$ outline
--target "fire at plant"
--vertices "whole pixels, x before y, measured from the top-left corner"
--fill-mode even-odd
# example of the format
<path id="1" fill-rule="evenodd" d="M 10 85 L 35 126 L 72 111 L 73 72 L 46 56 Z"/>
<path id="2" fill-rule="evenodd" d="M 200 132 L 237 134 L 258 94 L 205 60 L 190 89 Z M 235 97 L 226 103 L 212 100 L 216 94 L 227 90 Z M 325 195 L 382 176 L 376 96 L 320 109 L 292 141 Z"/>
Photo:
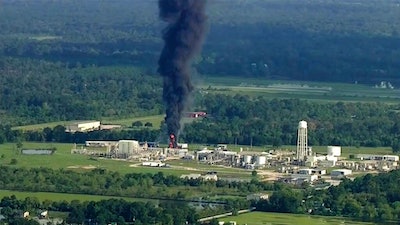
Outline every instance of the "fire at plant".
<path id="1" fill-rule="evenodd" d="M 169 148 L 177 148 L 177 143 L 175 137 L 175 135 L 174 134 L 170 134 L 170 135 L 169 139 L 170 137 Z"/>

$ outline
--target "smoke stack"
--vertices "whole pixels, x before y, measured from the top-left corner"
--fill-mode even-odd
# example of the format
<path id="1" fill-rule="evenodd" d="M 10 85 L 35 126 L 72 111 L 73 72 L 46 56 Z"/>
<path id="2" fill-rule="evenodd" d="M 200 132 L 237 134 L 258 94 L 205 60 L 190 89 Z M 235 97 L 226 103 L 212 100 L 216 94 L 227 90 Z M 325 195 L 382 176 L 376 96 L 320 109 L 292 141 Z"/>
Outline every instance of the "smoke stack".
<path id="1" fill-rule="evenodd" d="M 180 123 L 183 113 L 187 107 L 187 101 L 189 96 L 193 90 L 193 86 L 191 82 L 190 69 L 190 63 L 193 58 L 200 50 L 203 40 L 206 27 L 206 22 L 207 18 L 205 14 L 205 10 L 206 0 L 159 0 L 160 18 L 169 24 L 163 31 L 163 39 L 165 44 L 160 56 L 158 63 L 158 71 L 163 77 L 163 99 L 166 109 L 165 123 L 167 127 L 167 134 L 173 134 L 177 138 L 181 127 Z"/>

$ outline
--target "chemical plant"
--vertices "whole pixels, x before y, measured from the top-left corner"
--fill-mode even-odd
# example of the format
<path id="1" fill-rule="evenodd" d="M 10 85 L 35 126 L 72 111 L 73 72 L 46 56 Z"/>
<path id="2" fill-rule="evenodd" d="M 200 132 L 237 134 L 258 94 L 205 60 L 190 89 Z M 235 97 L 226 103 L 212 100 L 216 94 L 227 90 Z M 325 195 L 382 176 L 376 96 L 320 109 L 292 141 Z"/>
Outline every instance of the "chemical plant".
<path id="1" fill-rule="evenodd" d="M 141 166 L 160 167 L 168 166 L 168 160 L 195 160 L 199 163 L 218 166 L 242 168 L 245 170 L 257 170 L 258 174 L 267 180 L 284 182 L 298 184 L 305 182 L 314 183 L 322 178 L 326 181 L 331 181 L 332 184 L 337 184 L 341 178 L 350 176 L 359 173 L 367 173 L 371 171 L 385 172 L 398 168 L 399 155 L 380 155 L 358 154 L 343 156 L 341 146 L 327 146 L 325 153 L 316 153 L 312 151 L 312 147 L 308 146 L 307 129 L 307 121 L 299 121 L 297 128 L 297 145 L 295 151 L 275 149 L 262 152 L 242 148 L 238 151 L 234 151 L 230 150 L 228 145 L 224 144 L 217 144 L 212 149 L 206 148 L 189 151 L 188 144 L 178 143 L 174 134 L 170 134 L 168 148 L 159 147 L 158 143 L 152 142 L 141 142 L 134 140 L 104 141 L 86 141 L 85 145 L 79 146 L 75 145 L 71 151 L 72 154 L 83 154 L 95 157 L 100 157 L 131 160 L 129 161 L 140 162 Z M 207 180 L 215 180 L 218 178 L 214 175 L 201 176 L 197 174 L 182 175 L 182 177 L 196 179 L 200 177 Z M 327 169 L 331 172 L 327 175 Z"/>

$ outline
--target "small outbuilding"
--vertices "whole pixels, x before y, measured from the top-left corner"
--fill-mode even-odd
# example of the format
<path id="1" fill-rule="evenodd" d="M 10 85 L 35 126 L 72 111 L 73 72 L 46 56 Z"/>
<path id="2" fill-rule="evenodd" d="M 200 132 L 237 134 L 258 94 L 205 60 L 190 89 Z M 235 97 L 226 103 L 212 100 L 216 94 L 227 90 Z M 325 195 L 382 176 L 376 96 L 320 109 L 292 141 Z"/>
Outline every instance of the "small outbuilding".
<path id="1" fill-rule="evenodd" d="M 335 169 L 337 170 L 332 170 L 330 175 L 331 175 L 332 180 L 333 179 L 340 179 L 352 174 L 352 170 L 346 169 Z"/>

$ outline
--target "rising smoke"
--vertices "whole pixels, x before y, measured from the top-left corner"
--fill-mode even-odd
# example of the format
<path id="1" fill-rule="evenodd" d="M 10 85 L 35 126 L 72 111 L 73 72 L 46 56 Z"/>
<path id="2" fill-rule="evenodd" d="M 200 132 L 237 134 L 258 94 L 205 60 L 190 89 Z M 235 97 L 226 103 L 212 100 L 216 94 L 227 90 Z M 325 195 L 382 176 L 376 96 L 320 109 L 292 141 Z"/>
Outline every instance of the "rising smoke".
<path id="1" fill-rule="evenodd" d="M 207 18 L 205 14 L 205 10 L 206 0 L 159 0 L 160 18 L 168 23 L 168 25 L 163 32 L 163 38 L 165 45 L 160 56 L 158 64 L 158 71 L 163 77 L 163 98 L 166 108 L 166 115 L 165 120 L 168 134 L 173 134 L 178 135 L 181 127 L 180 123 L 184 110 L 186 110 L 188 98 L 193 90 L 193 86 L 191 82 L 190 69 L 191 61 L 196 54 L 200 50 L 203 40 L 206 27 L 206 22 Z"/>

